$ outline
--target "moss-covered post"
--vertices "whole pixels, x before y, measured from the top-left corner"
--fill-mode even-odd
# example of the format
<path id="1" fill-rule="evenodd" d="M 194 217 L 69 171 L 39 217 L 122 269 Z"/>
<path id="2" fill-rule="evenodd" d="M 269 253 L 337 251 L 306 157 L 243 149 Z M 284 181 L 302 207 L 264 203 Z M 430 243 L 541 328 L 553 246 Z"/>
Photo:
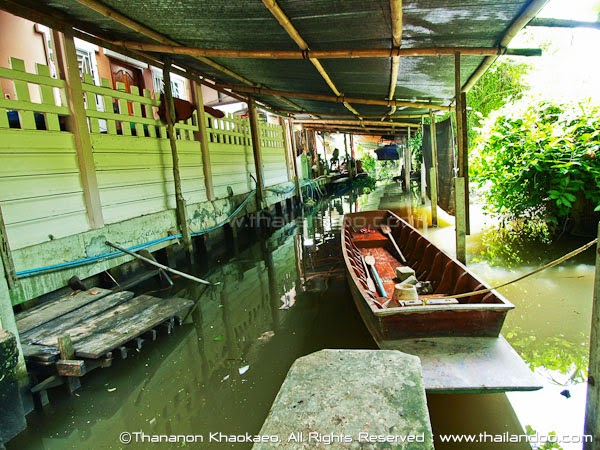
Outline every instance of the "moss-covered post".
<path id="1" fill-rule="evenodd" d="M 27 373 L 24 359 L 22 355 L 22 350 L 19 339 L 18 340 L 19 335 L 11 301 L 9 289 L 5 274 L 4 266 L 0 258 L 0 330 L 5 330 L 13 334 L 17 341 L 17 345 L 19 352 L 18 364 L 17 369 L 17 374 L 19 378 L 27 378 Z"/>
<path id="2" fill-rule="evenodd" d="M 291 144 L 292 154 L 292 161 L 294 174 L 294 178 L 296 187 L 296 195 L 298 196 L 300 203 L 303 203 L 303 199 L 301 187 L 300 182 L 300 178 L 297 165 L 297 151 L 296 138 L 295 136 L 293 119 L 290 119 L 289 123 Z"/>
<path id="3" fill-rule="evenodd" d="M 2 445 L 24 429 L 26 425 L 23 403 L 20 394 L 21 389 L 28 384 L 27 372 L 20 343 L 14 315 L 2 260 L 0 258 L 0 449 Z"/>
<path id="4" fill-rule="evenodd" d="M 430 181 L 431 203 L 432 226 L 438 226 L 437 210 L 438 200 L 437 190 L 438 170 L 437 147 L 436 120 L 432 110 L 430 109 L 429 113 L 430 119 L 430 130 L 431 152 L 431 156 L 432 166 L 430 170 Z"/>
<path id="5" fill-rule="evenodd" d="M 455 229 L 456 251 L 456 258 L 465 265 L 466 261 L 466 227 L 465 206 L 464 187 L 465 181 L 463 177 L 454 178 L 455 198 L 456 211 L 455 212 Z"/>
<path id="6" fill-rule="evenodd" d="M 186 203 L 182 194 L 181 181 L 179 169 L 179 161 L 174 124 L 176 120 L 176 114 L 172 95 L 170 74 L 171 64 L 170 60 L 166 60 L 163 67 L 163 76 L 165 100 L 165 113 L 167 124 L 167 130 L 171 149 L 175 192 L 176 208 L 178 223 L 182 234 L 185 250 L 190 260 L 193 260 L 193 248 L 188 221 Z"/>
<path id="7" fill-rule="evenodd" d="M 100 228 L 104 226 L 104 222 L 93 153 L 91 139 L 88 126 L 84 101 L 84 95 L 77 57 L 76 49 L 73 37 L 54 31 L 53 35 L 57 57 L 57 65 L 60 75 L 66 82 L 65 90 L 70 114 L 67 118 L 67 129 L 73 133 L 75 143 L 80 174 L 88 219 L 91 228 Z"/>
<path id="8" fill-rule="evenodd" d="M 409 126 L 407 129 L 407 140 L 405 141 L 404 152 L 405 182 L 405 190 L 410 193 L 410 183 L 411 161 L 411 152 L 410 145 L 411 133 L 411 129 Z"/>
<path id="9" fill-rule="evenodd" d="M 584 450 L 592 450 L 597 448 L 598 442 L 600 442 L 600 415 L 599 411 L 600 407 L 600 242 L 596 245 L 596 262 L 595 281 L 593 297 L 593 304 L 590 343 L 590 352 L 588 374 L 588 382 L 584 434 L 592 436 L 593 442 L 584 441 Z M 598 225 L 598 237 L 600 241 L 600 222 Z"/>
<path id="10" fill-rule="evenodd" d="M 260 128 L 257 110 L 254 101 L 249 98 L 248 101 L 248 107 L 251 133 L 256 175 L 256 187 L 257 205 L 259 205 L 259 209 L 263 209 L 264 189 L 264 182 L 261 151 L 261 141 Z"/>
<path id="11" fill-rule="evenodd" d="M 201 85 L 195 82 L 192 82 L 192 87 L 197 108 L 198 126 L 198 134 L 197 138 L 200 142 L 202 155 L 203 171 L 205 182 L 206 193 L 207 199 L 211 201 L 215 199 L 210 155 L 208 139 L 206 114 L 204 108 L 203 98 Z"/>

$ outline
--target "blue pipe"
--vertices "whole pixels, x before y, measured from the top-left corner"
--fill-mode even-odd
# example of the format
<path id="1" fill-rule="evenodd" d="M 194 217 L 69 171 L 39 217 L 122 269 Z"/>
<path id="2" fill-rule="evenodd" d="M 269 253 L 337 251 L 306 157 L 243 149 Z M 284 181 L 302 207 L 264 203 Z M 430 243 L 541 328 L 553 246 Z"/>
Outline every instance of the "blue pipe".
<path id="1" fill-rule="evenodd" d="M 110 259 L 120 256 L 123 253 L 119 251 L 113 251 L 108 253 L 84 258 L 68 262 L 19 271 L 15 274 L 17 278 L 27 278 L 41 273 L 70 268 L 78 267 L 96 262 L 101 260 Z M 245 205 L 256 192 L 253 189 L 244 200 L 228 217 L 224 222 L 205 230 L 191 233 L 192 236 L 197 236 L 205 234 L 220 228 L 230 221 Z M 127 248 L 128 250 L 133 251 L 144 249 L 161 243 L 181 238 L 182 234 L 175 234 L 140 244 Z"/>

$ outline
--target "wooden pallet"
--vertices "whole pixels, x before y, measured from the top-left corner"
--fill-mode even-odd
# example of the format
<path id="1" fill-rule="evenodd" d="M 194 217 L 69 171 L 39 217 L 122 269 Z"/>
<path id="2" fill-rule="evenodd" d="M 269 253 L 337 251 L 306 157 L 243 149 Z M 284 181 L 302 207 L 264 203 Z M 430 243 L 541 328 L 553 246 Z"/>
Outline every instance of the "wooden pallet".
<path id="1" fill-rule="evenodd" d="M 110 366 L 115 350 L 125 359 L 128 347 L 140 349 L 145 339 L 155 340 L 157 335 L 156 328 L 163 325 L 170 334 L 176 318 L 194 304 L 191 300 L 176 298 L 165 299 L 144 295 L 133 298 L 134 293 L 127 291 L 116 292 L 98 288 L 93 288 L 86 291 L 63 297 L 19 314 L 17 324 L 20 332 L 25 360 L 34 377 L 40 380 L 32 389 L 38 398 L 38 404 L 47 404 L 47 389 L 62 384 L 67 384 L 71 392 L 79 387 L 79 378 L 95 368 Z"/>

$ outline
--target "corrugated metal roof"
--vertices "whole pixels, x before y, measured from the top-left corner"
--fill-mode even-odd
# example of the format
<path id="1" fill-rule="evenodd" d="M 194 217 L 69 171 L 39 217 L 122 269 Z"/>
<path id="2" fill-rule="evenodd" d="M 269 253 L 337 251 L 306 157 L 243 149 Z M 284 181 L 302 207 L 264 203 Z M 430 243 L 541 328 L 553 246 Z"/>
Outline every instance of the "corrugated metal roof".
<path id="1" fill-rule="evenodd" d="M 213 49 L 256 50 L 298 50 L 298 46 L 260 0 L 223 1 L 219 0 L 104 0 L 102 4 L 184 46 Z M 403 0 L 403 21 L 402 48 L 443 47 L 494 47 L 500 44 L 510 26 L 531 5 L 541 1 L 511 0 Z M 278 5 L 312 50 L 359 49 L 392 49 L 392 30 L 389 0 L 279 0 Z M 334 95 L 310 61 L 300 59 L 212 58 L 216 62 L 258 85 L 272 89 L 314 94 Z M 427 101 L 449 106 L 454 96 L 454 56 L 401 57 L 395 93 L 396 100 Z M 390 88 L 391 57 L 351 59 L 320 59 L 321 63 L 337 88 L 347 97 L 385 100 Z M 62 15 L 73 26 L 108 40 L 157 43 L 151 39 L 95 11 L 76 0 L 0 0 L 0 8 L 12 11 L 16 3 L 50 15 Z M 178 55 L 172 58 L 177 65 L 193 69 L 223 84 L 241 84 L 238 80 L 192 57 Z M 349 113 L 341 103 L 289 98 L 308 111 L 334 114 Z M 467 81 L 484 61 L 484 56 L 462 56 L 462 83 Z M 387 106 L 352 104 L 362 115 L 384 115 L 390 110 Z M 254 97 L 277 109 L 290 109 L 290 105 L 280 98 L 262 93 Z M 421 112 L 415 109 L 400 108 L 397 113 Z"/>

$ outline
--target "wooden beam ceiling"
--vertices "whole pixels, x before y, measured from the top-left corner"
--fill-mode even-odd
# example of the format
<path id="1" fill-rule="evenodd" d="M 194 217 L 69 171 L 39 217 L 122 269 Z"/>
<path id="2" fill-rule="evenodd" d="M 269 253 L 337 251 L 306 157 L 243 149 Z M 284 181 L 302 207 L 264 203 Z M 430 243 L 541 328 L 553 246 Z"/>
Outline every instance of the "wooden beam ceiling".
<path id="1" fill-rule="evenodd" d="M 309 50 L 309 46 L 296 29 L 287 16 L 279 6 L 275 0 L 262 0 L 262 2 L 303 52 Z M 321 64 L 319 60 L 315 57 L 309 57 L 310 61 L 332 91 L 337 97 L 343 96 Z M 361 115 L 347 102 L 343 102 L 345 107 L 351 112 L 358 117 Z"/>

